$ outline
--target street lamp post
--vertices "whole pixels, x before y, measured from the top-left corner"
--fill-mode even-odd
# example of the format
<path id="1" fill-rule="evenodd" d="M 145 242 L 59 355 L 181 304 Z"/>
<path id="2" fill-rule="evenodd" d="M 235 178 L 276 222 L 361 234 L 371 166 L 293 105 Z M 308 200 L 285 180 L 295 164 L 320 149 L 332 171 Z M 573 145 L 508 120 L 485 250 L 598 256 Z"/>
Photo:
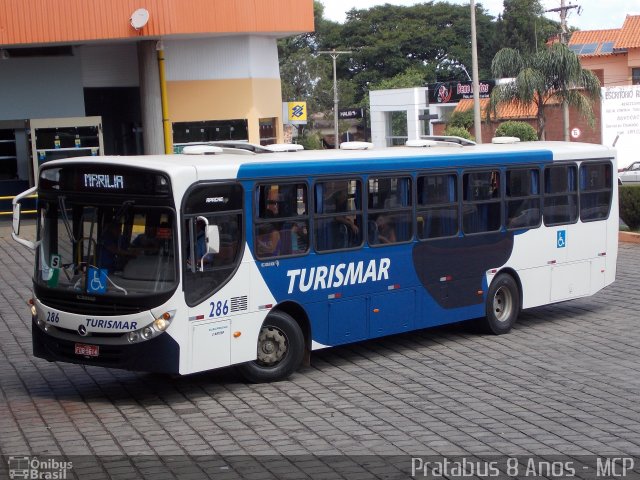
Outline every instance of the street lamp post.
<path id="1" fill-rule="evenodd" d="M 472 80 L 473 90 L 474 112 L 474 130 L 477 143 L 482 143 L 481 116 L 480 112 L 478 66 L 477 47 L 476 30 L 475 7 L 475 0 L 470 0 L 471 16 L 470 20 L 471 22 L 472 60 Z"/>
<path id="2" fill-rule="evenodd" d="M 334 133 L 335 137 L 334 144 L 334 148 L 339 149 L 339 140 L 338 117 L 338 93 L 337 82 L 336 65 L 336 61 L 337 57 L 341 54 L 351 54 L 351 51 L 337 51 L 334 49 L 330 51 L 319 51 L 318 54 L 328 54 L 332 57 L 333 65 L 333 78 L 334 100 Z"/>

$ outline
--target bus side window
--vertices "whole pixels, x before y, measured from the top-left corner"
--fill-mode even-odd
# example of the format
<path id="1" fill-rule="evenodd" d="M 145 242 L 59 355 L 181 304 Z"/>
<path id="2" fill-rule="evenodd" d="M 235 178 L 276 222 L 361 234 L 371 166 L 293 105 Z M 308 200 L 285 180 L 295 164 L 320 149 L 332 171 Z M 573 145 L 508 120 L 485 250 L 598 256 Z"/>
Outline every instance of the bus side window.
<path id="1" fill-rule="evenodd" d="M 315 183 L 315 213 L 314 232 L 317 251 L 323 251 L 359 248 L 362 244 L 363 239 L 362 224 L 362 187 L 360 179 L 347 179 Z"/>
<path id="2" fill-rule="evenodd" d="M 580 168 L 580 219 L 584 222 L 605 219 L 608 217 L 611 205 L 612 191 L 612 167 L 610 163 L 598 163 L 596 164 L 583 164 Z"/>
<path id="3" fill-rule="evenodd" d="M 370 177 L 367 182 L 368 212 L 368 241 L 370 245 L 396 244 L 410 241 L 413 237 L 412 202 L 412 183 L 410 177 Z"/>
<path id="4" fill-rule="evenodd" d="M 257 258 L 261 259 L 303 254 L 307 252 L 309 247 L 309 223 L 307 203 L 307 185 L 303 183 L 285 183 L 281 184 L 268 184 L 258 185 L 255 192 L 256 205 L 254 223 L 254 245 Z"/>
<path id="5" fill-rule="evenodd" d="M 501 227 L 500 175 L 500 171 L 495 170 L 464 173 L 463 178 L 463 230 L 464 234 L 498 231 Z"/>
<path id="6" fill-rule="evenodd" d="M 506 200 L 505 204 L 506 212 L 506 224 L 508 229 L 512 229 L 538 227 L 541 221 L 541 203 L 539 179 L 539 171 L 536 169 L 514 169 L 506 171 Z"/>
<path id="7" fill-rule="evenodd" d="M 544 171 L 544 195 L 543 218 L 545 225 L 555 225 L 575 223 L 578 218 L 577 166 L 573 164 L 566 164 L 562 165 L 555 165 L 546 167 Z"/>
<path id="8" fill-rule="evenodd" d="M 458 234 L 458 207 L 457 174 L 437 174 L 417 177 L 417 202 L 418 238 L 427 239 L 453 236 Z"/>

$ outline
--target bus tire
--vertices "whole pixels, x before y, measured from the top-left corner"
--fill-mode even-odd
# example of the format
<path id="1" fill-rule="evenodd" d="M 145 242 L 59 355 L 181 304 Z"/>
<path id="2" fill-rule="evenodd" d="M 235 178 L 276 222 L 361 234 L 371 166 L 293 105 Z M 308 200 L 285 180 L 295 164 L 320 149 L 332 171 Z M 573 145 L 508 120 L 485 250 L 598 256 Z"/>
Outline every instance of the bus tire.
<path id="1" fill-rule="evenodd" d="M 240 373 L 250 382 L 257 383 L 276 381 L 284 379 L 291 375 L 302 363 L 305 347 L 304 336 L 300 327 L 294 319 L 286 313 L 279 311 L 273 311 L 267 316 L 260 330 L 257 346 L 257 359 L 239 366 Z"/>
<path id="2" fill-rule="evenodd" d="M 516 322 L 520 309 L 520 299 L 518 285 L 511 275 L 507 274 L 500 274 L 493 280 L 489 289 L 486 301 L 486 316 L 482 323 L 483 330 L 488 333 L 499 335 L 508 333 Z"/>

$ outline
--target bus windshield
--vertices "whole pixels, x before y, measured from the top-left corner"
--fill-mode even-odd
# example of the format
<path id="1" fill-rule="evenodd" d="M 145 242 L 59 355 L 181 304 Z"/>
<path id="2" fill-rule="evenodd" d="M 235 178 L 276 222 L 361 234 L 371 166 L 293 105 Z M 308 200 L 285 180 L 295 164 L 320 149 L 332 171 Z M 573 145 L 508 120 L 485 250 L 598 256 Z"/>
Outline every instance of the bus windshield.
<path id="1" fill-rule="evenodd" d="M 35 277 L 36 284 L 44 288 L 97 296 L 143 296 L 171 291 L 176 287 L 178 280 L 175 245 L 175 212 L 170 208 L 133 205 L 131 201 L 109 205 L 74 202 L 62 196 L 54 200 L 42 200 L 39 207 L 39 222 L 40 228 Z"/>

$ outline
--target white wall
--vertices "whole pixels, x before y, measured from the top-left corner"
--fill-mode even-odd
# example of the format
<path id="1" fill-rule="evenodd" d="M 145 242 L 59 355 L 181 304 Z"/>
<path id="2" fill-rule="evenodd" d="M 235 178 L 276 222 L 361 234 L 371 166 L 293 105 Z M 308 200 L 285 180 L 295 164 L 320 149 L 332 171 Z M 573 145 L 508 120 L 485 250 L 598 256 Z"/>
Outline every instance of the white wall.
<path id="1" fill-rule="evenodd" d="M 427 87 L 417 87 L 415 88 L 380 90 L 370 91 L 371 132 L 372 136 L 372 143 L 377 147 L 384 147 L 388 145 L 387 140 L 389 129 L 389 120 L 390 116 L 389 112 L 400 111 L 407 111 L 407 134 L 409 140 L 418 139 L 422 133 L 421 128 L 422 124 L 418 117 L 427 107 L 426 103 Z"/>
<path id="2" fill-rule="evenodd" d="M 232 36 L 185 40 L 164 40 L 167 81 L 193 80 L 215 80 L 257 78 L 280 78 L 276 38 L 252 36 Z"/>

